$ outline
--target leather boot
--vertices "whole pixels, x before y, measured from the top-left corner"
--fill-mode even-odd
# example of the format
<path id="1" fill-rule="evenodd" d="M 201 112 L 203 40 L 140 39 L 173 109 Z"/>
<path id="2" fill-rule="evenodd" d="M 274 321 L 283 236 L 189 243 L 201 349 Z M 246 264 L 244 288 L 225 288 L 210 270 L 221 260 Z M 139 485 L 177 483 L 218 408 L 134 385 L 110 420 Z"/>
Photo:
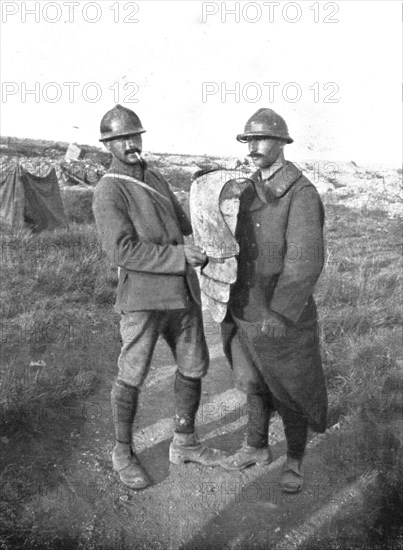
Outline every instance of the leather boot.
<path id="1" fill-rule="evenodd" d="M 302 489 L 304 478 L 302 468 L 302 459 L 287 457 L 283 467 L 280 481 L 280 485 L 283 491 L 287 493 L 296 493 L 301 491 Z"/>
<path id="2" fill-rule="evenodd" d="M 253 465 L 257 465 L 260 466 L 269 464 L 272 460 L 271 452 L 269 447 L 257 448 L 249 445 L 245 442 L 240 449 L 221 463 L 221 466 L 225 469 L 230 471 L 241 470 Z"/>
<path id="3" fill-rule="evenodd" d="M 171 463 L 178 464 L 188 462 L 193 462 L 208 466 L 213 466 L 220 465 L 224 459 L 228 456 L 225 452 L 217 449 L 208 447 L 199 442 L 195 432 L 187 434 L 179 433 L 174 433 L 174 437 L 169 449 L 169 459 Z"/>
<path id="4" fill-rule="evenodd" d="M 133 451 L 130 445 L 126 444 L 116 443 L 112 453 L 112 458 L 113 468 L 118 474 L 122 483 L 131 488 L 137 490 L 143 489 L 151 485 L 151 481 L 139 461 L 137 456 Z"/>

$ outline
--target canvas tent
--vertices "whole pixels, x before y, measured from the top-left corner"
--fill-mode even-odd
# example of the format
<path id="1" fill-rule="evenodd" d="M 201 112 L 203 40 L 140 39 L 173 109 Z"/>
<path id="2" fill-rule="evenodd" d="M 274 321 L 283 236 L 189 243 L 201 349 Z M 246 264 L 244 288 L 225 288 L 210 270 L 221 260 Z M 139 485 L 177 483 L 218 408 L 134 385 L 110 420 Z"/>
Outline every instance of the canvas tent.
<path id="1" fill-rule="evenodd" d="M 46 229 L 53 229 L 59 226 L 67 226 L 67 221 L 64 211 L 55 169 L 53 169 L 44 177 L 33 175 L 20 166 L 17 166 L 0 175 L 0 225 L 9 228 L 28 227 L 35 231 L 40 231 Z"/>

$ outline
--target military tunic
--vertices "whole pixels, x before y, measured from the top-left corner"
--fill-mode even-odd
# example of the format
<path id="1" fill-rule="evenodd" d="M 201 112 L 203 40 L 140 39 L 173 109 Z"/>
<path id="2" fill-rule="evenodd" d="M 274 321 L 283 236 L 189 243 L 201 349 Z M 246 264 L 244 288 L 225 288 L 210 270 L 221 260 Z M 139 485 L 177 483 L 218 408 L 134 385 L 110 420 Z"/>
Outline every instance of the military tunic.
<path id="1" fill-rule="evenodd" d="M 95 191 L 93 210 L 103 249 L 114 264 L 120 267 L 115 310 L 122 314 L 120 326 L 123 345 L 118 361 L 119 373 L 118 378 L 130 386 L 141 387 L 149 371 L 153 353 L 159 334 L 165 339 L 174 354 L 180 373 L 189 378 L 200 378 L 206 374 L 210 362 L 204 334 L 200 298 L 200 290 L 195 270 L 186 261 L 184 247 L 184 236 L 192 233 L 190 222 L 164 178 L 155 170 L 145 169 L 141 181 L 131 177 L 132 168 L 113 161 L 110 171 L 99 182 Z"/>
<path id="2" fill-rule="evenodd" d="M 154 194 L 139 185 L 124 179 L 103 177 L 95 188 L 93 208 L 96 222 L 103 248 L 111 261 L 120 268 L 119 280 L 115 309 L 118 313 L 135 311 L 180 309 L 188 307 L 191 295 L 196 302 L 200 304 L 200 291 L 195 270 L 185 261 L 184 245 L 184 236 L 192 234 L 190 222 L 164 178 L 156 171 L 147 168 L 144 172 L 144 182 L 159 194 Z M 110 172 L 126 176 L 121 164 L 113 163 Z"/>

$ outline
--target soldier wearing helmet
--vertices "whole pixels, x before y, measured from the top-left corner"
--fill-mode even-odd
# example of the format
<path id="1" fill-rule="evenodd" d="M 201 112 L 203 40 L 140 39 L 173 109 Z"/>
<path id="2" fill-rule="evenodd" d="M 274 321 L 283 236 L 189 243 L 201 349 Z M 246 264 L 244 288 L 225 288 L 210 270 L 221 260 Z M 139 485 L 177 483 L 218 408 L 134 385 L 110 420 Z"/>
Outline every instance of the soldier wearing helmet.
<path id="1" fill-rule="evenodd" d="M 272 459 L 268 444 L 269 417 L 276 410 L 282 415 L 287 443 L 287 456 L 281 476 L 281 486 L 285 492 L 299 492 L 303 482 L 302 462 L 306 447 L 308 426 L 321 433 L 326 429 L 327 396 L 319 348 L 317 314 L 313 293 L 315 284 L 322 270 L 324 257 L 323 240 L 324 209 L 316 189 L 298 167 L 284 158 L 284 146 L 293 142 L 284 119 L 271 109 L 263 108 L 258 110 L 247 122 L 243 133 L 237 136 L 237 140 L 248 145 L 249 155 L 258 170 L 251 176 L 252 182 L 242 195 L 236 233 L 239 249 L 237 280 L 231 291 L 227 315 L 221 326 L 224 350 L 233 370 L 236 386 L 247 393 L 248 413 L 247 437 L 241 449 L 224 461 L 222 465 L 229 470 L 239 470 L 254 464 L 267 464 Z"/>
<path id="2" fill-rule="evenodd" d="M 201 397 L 201 379 L 207 372 L 209 359 L 203 328 L 198 281 L 194 268 L 204 263 L 207 257 L 202 249 L 192 244 L 184 244 L 184 237 L 192 232 L 189 220 L 168 184 L 158 171 L 150 169 L 141 157 L 143 127 L 138 116 L 129 109 L 117 105 L 106 113 L 101 122 L 101 140 L 112 154 L 112 166 L 96 187 L 93 207 L 96 222 L 103 248 L 111 261 L 118 267 L 119 277 L 115 310 L 121 314 L 120 328 L 123 344 L 118 361 L 118 375 L 113 385 L 111 399 L 115 436 L 115 444 L 112 455 L 113 466 L 123 484 L 135 489 L 146 488 L 151 482 L 132 447 L 132 427 L 137 408 L 139 393 L 149 370 L 153 352 L 158 336 L 162 335 L 172 350 L 178 365 L 174 384 L 175 404 L 174 437 L 169 449 L 169 460 L 174 463 L 191 461 L 210 466 L 218 465 L 226 455 L 219 450 L 207 447 L 198 441 L 195 432 L 195 418 Z"/>

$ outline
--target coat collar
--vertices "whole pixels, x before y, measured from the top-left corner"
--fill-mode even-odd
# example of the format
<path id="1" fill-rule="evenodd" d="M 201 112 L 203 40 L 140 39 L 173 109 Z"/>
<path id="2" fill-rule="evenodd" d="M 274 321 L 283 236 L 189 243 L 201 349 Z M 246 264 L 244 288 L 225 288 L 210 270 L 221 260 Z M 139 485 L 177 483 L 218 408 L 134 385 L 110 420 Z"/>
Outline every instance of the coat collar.
<path id="1" fill-rule="evenodd" d="M 264 184 L 265 197 L 263 196 L 261 182 L 262 182 L 260 169 L 250 176 L 257 196 L 251 208 L 260 207 L 264 204 L 267 204 L 273 198 L 277 199 L 283 196 L 297 180 L 301 177 L 302 173 L 292 162 L 286 161 L 285 165 L 274 173 L 271 177 L 264 181 L 265 185 Z"/>
<path id="2" fill-rule="evenodd" d="M 141 181 L 144 181 L 144 167 L 138 164 L 134 165 L 129 165 L 124 163 L 120 161 L 115 158 L 113 158 L 109 171 L 109 172 L 118 173 L 122 175 L 133 177 Z"/>

